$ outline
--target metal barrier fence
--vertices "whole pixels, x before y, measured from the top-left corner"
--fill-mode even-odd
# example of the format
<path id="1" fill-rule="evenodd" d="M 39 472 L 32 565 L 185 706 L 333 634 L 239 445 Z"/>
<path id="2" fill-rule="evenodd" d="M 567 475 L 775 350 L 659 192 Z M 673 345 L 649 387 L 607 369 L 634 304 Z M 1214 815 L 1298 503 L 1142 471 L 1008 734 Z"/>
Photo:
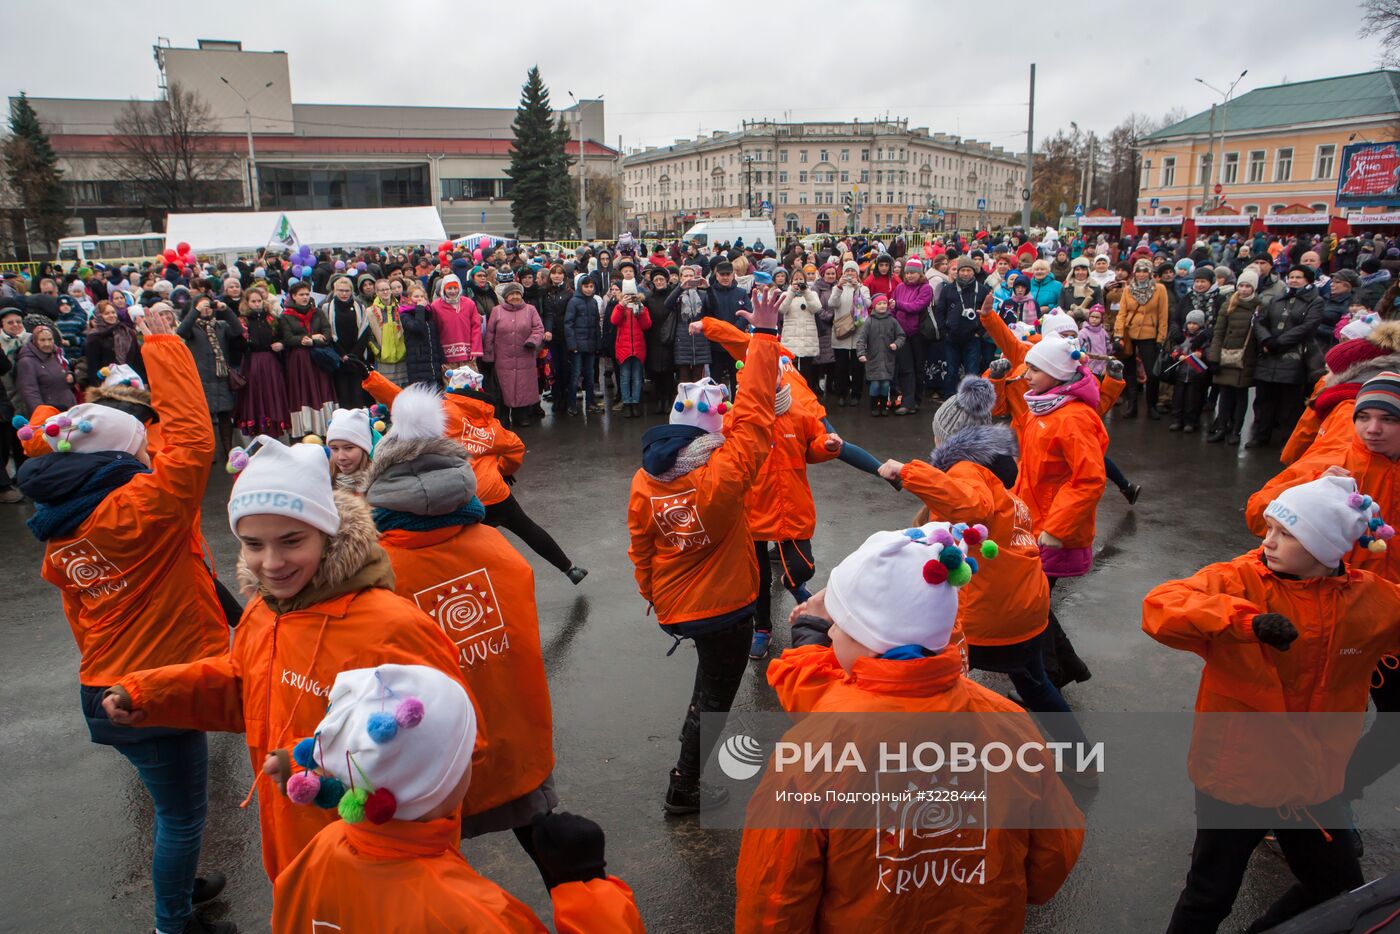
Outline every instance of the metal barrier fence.
<path id="1" fill-rule="evenodd" d="M 11 272 L 20 273 L 32 277 L 37 271 L 41 264 L 34 262 L 0 262 L 0 273 Z"/>

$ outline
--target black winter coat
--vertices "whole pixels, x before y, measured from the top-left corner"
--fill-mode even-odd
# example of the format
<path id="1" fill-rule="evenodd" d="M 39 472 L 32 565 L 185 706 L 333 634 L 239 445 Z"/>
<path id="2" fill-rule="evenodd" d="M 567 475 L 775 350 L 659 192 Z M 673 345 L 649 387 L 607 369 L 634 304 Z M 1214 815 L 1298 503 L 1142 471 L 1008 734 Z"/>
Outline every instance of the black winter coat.
<path id="1" fill-rule="evenodd" d="M 1310 286 L 1295 292 L 1289 292 L 1279 299 L 1265 302 L 1253 325 L 1253 332 L 1258 349 L 1254 372 L 1254 381 L 1302 385 L 1308 377 L 1308 358 L 1312 338 L 1322 317 L 1322 302 L 1314 287 Z"/>
<path id="2" fill-rule="evenodd" d="M 569 352 L 597 353 L 602 343 L 602 333 L 599 307 L 595 297 L 576 293 L 567 305 L 564 332 Z"/>
<path id="3" fill-rule="evenodd" d="M 565 283 L 557 287 L 549 285 L 541 292 L 539 305 L 536 306 L 541 318 L 544 330 L 554 335 L 555 340 L 561 340 L 567 306 L 574 293 Z"/>
<path id="4" fill-rule="evenodd" d="M 646 295 L 644 302 L 648 310 L 652 325 L 645 332 L 647 350 L 646 361 L 646 368 L 649 372 L 668 373 L 674 368 L 674 331 L 671 320 L 673 313 L 668 304 L 667 298 L 676 287 L 668 286 L 661 289 L 655 289 Z M 663 339 L 670 332 L 671 340 Z"/>
<path id="5" fill-rule="evenodd" d="M 985 335 L 978 312 L 990 292 L 985 285 L 975 282 L 965 287 L 955 280 L 942 285 L 934 309 L 934 317 L 941 335 L 955 345 L 962 346 Z"/>
<path id="6" fill-rule="evenodd" d="M 434 314 L 428 306 L 419 305 L 410 309 L 400 308 L 399 319 L 404 338 L 405 352 L 402 363 L 406 371 L 406 384 L 422 382 L 439 385 L 444 362 L 441 343 Z"/>

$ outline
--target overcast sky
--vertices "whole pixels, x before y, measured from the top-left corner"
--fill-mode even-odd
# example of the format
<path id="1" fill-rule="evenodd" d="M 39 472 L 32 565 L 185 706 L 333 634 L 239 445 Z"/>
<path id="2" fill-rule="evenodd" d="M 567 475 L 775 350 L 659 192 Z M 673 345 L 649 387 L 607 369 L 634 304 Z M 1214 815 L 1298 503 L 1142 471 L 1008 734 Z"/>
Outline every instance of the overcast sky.
<path id="1" fill-rule="evenodd" d="M 1036 141 L 1071 121 L 1103 134 L 1133 110 L 1155 117 L 1179 105 L 1194 113 L 1219 98 L 1193 80 L 1196 76 L 1223 88 L 1246 67 L 1241 89 L 1373 69 L 1380 57 L 1378 43 L 1357 34 L 1355 1 L 1280 0 L 1263 6 L 1231 3 L 1184 7 L 1071 2 L 1029 4 L 927 0 L 764 2 L 740 5 L 523 2 L 293 3 L 250 0 L 237 4 L 70 0 L 62 5 L 0 0 L 6 35 L 1 83 L 7 96 L 23 89 L 34 97 L 154 97 L 156 72 L 151 49 L 159 35 L 178 47 L 193 47 L 197 38 L 238 39 L 250 50 L 285 50 L 289 55 L 294 102 L 514 107 L 528 66 L 539 64 L 556 106 L 568 106 L 567 92 L 606 100 L 607 144 L 633 148 L 737 127 L 741 119 L 868 120 L 887 112 L 934 131 L 954 132 L 1023 152 L 1029 62 L 1037 61 Z M 393 11 L 383 17 L 366 16 L 360 9 Z"/>

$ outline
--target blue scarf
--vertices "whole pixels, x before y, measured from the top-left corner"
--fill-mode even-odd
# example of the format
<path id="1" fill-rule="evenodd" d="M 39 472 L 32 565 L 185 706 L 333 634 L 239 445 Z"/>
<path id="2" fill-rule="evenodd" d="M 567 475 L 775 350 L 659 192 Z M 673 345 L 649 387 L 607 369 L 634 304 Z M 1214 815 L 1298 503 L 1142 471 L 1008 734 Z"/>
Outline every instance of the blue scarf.
<path id="1" fill-rule="evenodd" d="M 431 516 L 402 512 L 385 508 L 374 508 L 372 512 L 373 520 L 380 533 L 395 530 L 418 531 L 429 531 L 452 526 L 465 526 L 479 523 L 485 517 L 485 508 L 477 497 L 473 496 L 469 501 L 455 511 L 443 515 Z"/>
<path id="2" fill-rule="evenodd" d="M 642 461 L 644 471 L 653 476 L 660 476 L 673 466 L 680 452 L 693 441 L 707 432 L 695 426 L 667 424 L 656 426 L 646 431 L 642 437 L 643 449 Z"/>
<path id="3" fill-rule="evenodd" d="M 150 472 L 150 468 L 124 452 L 100 452 L 93 453 L 54 454 L 26 461 L 19 473 L 20 490 L 36 502 L 36 511 L 26 524 L 39 541 L 63 537 L 78 528 L 107 497 L 137 475 Z"/>
<path id="4" fill-rule="evenodd" d="M 906 644 L 895 647 L 877 657 L 894 660 L 911 660 L 929 657 L 937 654 L 918 644 Z"/>

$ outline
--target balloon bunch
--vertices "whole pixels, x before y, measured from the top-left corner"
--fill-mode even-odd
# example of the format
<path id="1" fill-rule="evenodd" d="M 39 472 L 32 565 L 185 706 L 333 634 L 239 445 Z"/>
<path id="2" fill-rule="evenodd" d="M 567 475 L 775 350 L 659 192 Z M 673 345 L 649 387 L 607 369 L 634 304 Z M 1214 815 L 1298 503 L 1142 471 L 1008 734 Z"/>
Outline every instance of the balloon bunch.
<path id="1" fill-rule="evenodd" d="M 451 254 L 454 248 L 453 241 L 443 241 L 438 247 L 438 253 L 439 263 L 442 268 L 446 269 L 450 267 Z"/>
<path id="2" fill-rule="evenodd" d="M 174 248 L 166 248 L 161 255 L 168 265 L 174 265 L 182 276 L 188 267 L 198 266 L 198 257 L 192 250 L 190 244 L 182 241 Z"/>
<path id="3" fill-rule="evenodd" d="M 297 252 L 289 258 L 292 275 L 298 279 L 304 279 L 310 276 L 316 264 L 316 259 L 310 248 L 303 243 Z"/>

